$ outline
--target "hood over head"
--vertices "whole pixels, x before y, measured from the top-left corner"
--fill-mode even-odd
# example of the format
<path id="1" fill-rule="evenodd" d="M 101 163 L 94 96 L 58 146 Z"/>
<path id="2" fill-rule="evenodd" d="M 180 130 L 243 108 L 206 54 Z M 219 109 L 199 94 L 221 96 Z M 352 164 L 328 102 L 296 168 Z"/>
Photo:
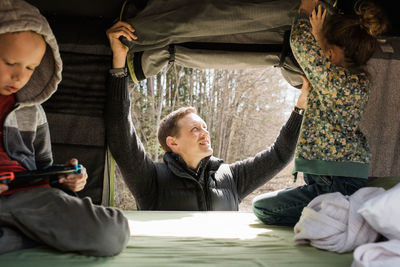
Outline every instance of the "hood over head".
<path id="1" fill-rule="evenodd" d="M 31 78 L 27 84 L 16 93 L 16 102 L 22 105 L 30 105 L 42 103 L 48 99 L 56 90 L 58 84 L 61 80 L 62 63 L 56 39 L 45 17 L 41 15 L 37 8 L 21 0 L 0 0 L 0 34 L 11 32 L 31 31 L 42 35 L 47 45 L 46 51 L 41 63 L 35 70 Z"/>

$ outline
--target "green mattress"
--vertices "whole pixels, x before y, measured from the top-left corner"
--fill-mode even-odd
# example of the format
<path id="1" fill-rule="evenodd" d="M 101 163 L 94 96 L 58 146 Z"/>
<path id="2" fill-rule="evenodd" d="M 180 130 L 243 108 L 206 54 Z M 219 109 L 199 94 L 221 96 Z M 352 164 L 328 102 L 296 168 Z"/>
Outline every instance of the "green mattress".
<path id="1" fill-rule="evenodd" d="M 0 255 L 0 267 L 19 266 L 23 267 L 32 266 L 38 267 L 81 266 L 229 266 L 335 266 L 350 266 L 352 262 L 352 253 L 340 254 L 320 250 L 310 246 L 300 245 L 295 245 L 293 241 L 293 229 L 288 227 L 267 226 L 258 221 L 253 213 L 237 212 L 188 212 L 124 211 L 130 221 L 131 231 L 131 238 L 127 247 L 122 253 L 114 257 L 104 258 L 89 257 L 71 253 L 62 253 L 43 247 L 28 249 Z"/>

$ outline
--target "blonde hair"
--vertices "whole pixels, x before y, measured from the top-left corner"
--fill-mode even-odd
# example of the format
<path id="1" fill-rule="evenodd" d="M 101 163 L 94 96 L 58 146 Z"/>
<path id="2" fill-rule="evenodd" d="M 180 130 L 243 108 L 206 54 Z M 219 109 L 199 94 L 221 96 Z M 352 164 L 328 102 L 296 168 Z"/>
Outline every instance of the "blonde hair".
<path id="1" fill-rule="evenodd" d="M 358 1 L 355 5 L 355 13 L 359 16 L 359 20 L 360 26 L 364 28 L 369 35 L 376 37 L 385 31 L 388 25 L 387 21 L 386 16 L 383 11 L 372 2 Z"/>

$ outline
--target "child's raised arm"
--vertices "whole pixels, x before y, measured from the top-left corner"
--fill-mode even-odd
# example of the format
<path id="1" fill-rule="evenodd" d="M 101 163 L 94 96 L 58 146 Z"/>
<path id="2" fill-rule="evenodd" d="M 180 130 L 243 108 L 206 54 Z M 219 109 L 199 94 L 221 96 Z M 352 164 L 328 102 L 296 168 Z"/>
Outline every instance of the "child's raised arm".
<path id="1" fill-rule="evenodd" d="M 326 10 L 322 11 L 322 8 L 320 4 L 318 7 L 318 11 L 313 10 L 310 17 L 310 22 L 312 26 L 312 33 L 314 37 L 323 51 L 326 50 L 326 45 L 324 41 L 323 34 L 322 29 L 323 31 L 323 26 L 326 16 Z"/>

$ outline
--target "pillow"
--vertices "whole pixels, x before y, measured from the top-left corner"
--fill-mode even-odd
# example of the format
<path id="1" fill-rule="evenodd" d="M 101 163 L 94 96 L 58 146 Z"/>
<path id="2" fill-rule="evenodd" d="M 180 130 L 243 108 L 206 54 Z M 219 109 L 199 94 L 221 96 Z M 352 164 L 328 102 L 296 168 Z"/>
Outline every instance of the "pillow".
<path id="1" fill-rule="evenodd" d="M 372 198 L 364 203 L 358 211 L 364 218 L 372 228 L 389 239 L 396 239 L 400 240 L 400 207 L 399 209 L 400 201 L 400 183 L 394 187 L 387 191 Z"/>

